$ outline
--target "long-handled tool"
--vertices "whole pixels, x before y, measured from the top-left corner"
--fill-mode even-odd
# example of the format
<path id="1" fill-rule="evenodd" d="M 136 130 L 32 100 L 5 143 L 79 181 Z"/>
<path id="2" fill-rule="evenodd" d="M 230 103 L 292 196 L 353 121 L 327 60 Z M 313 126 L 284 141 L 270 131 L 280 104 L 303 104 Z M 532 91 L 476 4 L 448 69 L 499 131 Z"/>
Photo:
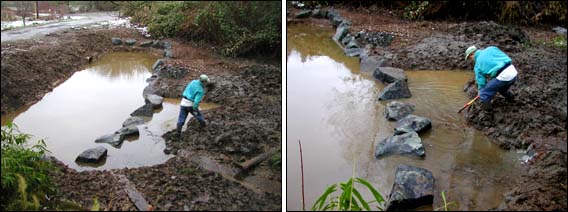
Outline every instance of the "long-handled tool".
<path id="1" fill-rule="evenodd" d="M 458 112 L 459 113 L 461 113 L 464 109 L 468 107 L 479 98 L 479 95 L 477 96 L 473 99 L 471 100 L 462 107 Z"/>

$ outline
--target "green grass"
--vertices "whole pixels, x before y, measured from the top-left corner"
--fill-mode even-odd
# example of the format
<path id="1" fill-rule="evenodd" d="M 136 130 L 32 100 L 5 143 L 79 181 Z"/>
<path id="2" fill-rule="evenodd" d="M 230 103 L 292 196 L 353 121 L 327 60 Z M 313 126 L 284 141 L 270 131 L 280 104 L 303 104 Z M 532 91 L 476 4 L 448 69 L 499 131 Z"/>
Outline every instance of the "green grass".
<path id="1" fill-rule="evenodd" d="M 12 123 L 7 123 L 6 126 L 2 126 L 1 131 L 1 169 L 2 201 L 0 205 L 0 209 L 5 210 L 38 210 L 40 203 L 40 197 L 57 192 L 55 186 L 48 174 L 48 170 L 52 169 L 52 164 L 42 159 L 47 152 L 45 141 L 40 140 L 34 145 L 30 147 L 26 146 L 27 142 L 31 136 L 27 134 L 20 133 L 16 125 Z"/>

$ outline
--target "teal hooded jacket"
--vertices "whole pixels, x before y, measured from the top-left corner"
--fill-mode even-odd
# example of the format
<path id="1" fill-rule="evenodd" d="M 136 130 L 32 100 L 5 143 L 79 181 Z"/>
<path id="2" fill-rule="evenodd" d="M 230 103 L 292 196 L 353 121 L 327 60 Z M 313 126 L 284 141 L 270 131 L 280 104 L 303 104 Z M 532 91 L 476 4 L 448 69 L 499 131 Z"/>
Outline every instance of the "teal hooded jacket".
<path id="1" fill-rule="evenodd" d="M 476 51 L 474 57 L 475 64 L 474 69 L 476 81 L 478 85 L 478 89 L 485 87 L 486 83 L 486 76 L 492 78 L 496 77 L 497 71 L 506 65 L 511 63 L 511 58 L 506 55 L 503 51 L 494 46 L 491 46 L 484 49 Z"/>
<path id="2" fill-rule="evenodd" d="M 201 81 L 197 80 L 192 80 L 186 87 L 182 95 L 194 103 L 193 108 L 197 109 L 204 95 L 204 90 Z"/>

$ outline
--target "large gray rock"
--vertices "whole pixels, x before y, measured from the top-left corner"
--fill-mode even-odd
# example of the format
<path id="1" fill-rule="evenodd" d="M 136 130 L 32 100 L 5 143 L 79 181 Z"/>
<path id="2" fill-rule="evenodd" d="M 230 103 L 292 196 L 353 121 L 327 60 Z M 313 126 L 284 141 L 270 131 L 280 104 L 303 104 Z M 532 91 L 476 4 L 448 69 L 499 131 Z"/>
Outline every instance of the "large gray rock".
<path id="1" fill-rule="evenodd" d="M 329 11 L 328 9 L 327 15 L 326 17 L 331 21 L 336 17 L 340 17 L 340 14 L 336 11 L 334 9 L 330 9 Z"/>
<path id="2" fill-rule="evenodd" d="M 135 45 L 136 41 L 135 39 L 127 39 L 125 42 L 125 44 L 131 46 Z"/>
<path id="3" fill-rule="evenodd" d="M 310 16 L 312 12 L 313 11 L 308 10 L 305 10 L 298 12 L 295 14 L 295 18 L 300 18 L 298 19 L 305 18 L 306 18 Z"/>
<path id="4" fill-rule="evenodd" d="M 173 53 L 171 49 L 165 49 L 164 52 L 164 57 L 169 58 L 173 58 Z"/>
<path id="5" fill-rule="evenodd" d="M 352 48 L 350 49 L 346 48 L 344 49 L 344 53 L 346 56 L 353 57 L 358 57 L 363 58 L 367 56 L 368 54 L 367 50 L 363 48 Z"/>
<path id="6" fill-rule="evenodd" d="M 122 40 L 119 38 L 111 38 L 111 41 L 113 45 L 121 45 L 122 44 Z"/>
<path id="7" fill-rule="evenodd" d="M 344 47 L 345 46 L 352 40 L 353 40 L 353 36 L 352 35 L 348 33 L 348 34 L 344 36 L 344 37 L 341 41 L 341 45 L 342 43 Z"/>
<path id="8" fill-rule="evenodd" d="M 76 159 L 77 162 L 90 163 L 95 163 L 99 162 L 104 159 L 107 155 L 107 149 L 101 146 L 99 146 L 99 147 L 88 149 L 81 153 Z"/>
<path id="9" fill-rule="evenodd" d="M 348 34 L 349 30 L 349 26 L 345 24 L 346 25 L 341 25 L 336 29 L 336 33 L 335 34 L 332 38 L 336 41 L 339 42 Z"/>
<path id="10" fill-rule="evenodd" d="M 331 19 L 331 23 L 334 28 L 336 28 L 342 23 L 344 19 L 340 16 L 337 16 Z"/>
<path id="11" fill-rule="evenodd" d="M 171 50 L 172 48 L 172 46 L 170 42 L 166 41 L 164 43 L 163 41 L 163 46 L 165 50 Z"/>
<path id="12" fill-rule="evenodd" d="M 128 127 L 123 127 L 114 133 L 117 134 L 118 134 L 124 137 L 134 135 L 139 135 L 139 130 L 137 126 L 126 126 Z"/>
<path id="13" fill-rule="evenodd" d="M 372 72 L 379 67 L 380 67 L 384 64 L 386 60 L 383 58 L 379 56 L 373 55 L 374 56 L 370 56 L 362 58 L 360 65 L 360 68 L 361 72 Z"/>
<path id="14" fill-rule="evenodd" d="M 145 104 L 130 114 L 132 116 L 142 116 L 149 117 L 153 116 L 153 106 L 150 104 Z"/>
<path id="15" fill-rule="evenodd" d="M 414 105 L 409 104 L 396 101 L 392 101 L 387 104 L 385 108 L 385 115 L 388 120 L 395 120 L 397 121 L 414 112 Z"/>
<path id="16" fill-rule="evenodd" d="M 395 181 L 387 200 L 386 211 L 398 210 L 408 210 L 416 208 L 420 206 L 433 204 L 435 180 L 431 172 L 425 169 L 402 164 L 397 167 L 395 177 Z"/>
<path id="17" fill-rule="evenodd" d="M 152 67 L 152 71 L 155 72 L 158 67 L 164 64 L 164 63 L 163 59 L 158 59 L 153 65 Z"/>
<path id="18" fill-rule="evenodd" d="M 359 44 L 358 46 L 356 39 L 351 39 L 345 46 L 345 48 L 350 49 L 354 49 L 359 48 Z"/>
<path id="19" fill-rule="evenodd" d="M 378 100 L 389 100 L 393 99 L 410 98 L 411 96 L 410 90 L 408 89 L 407 84 L 405 80 L 399 80 L 395 82 L 390 84 L 383 89 L 379 94 Z"/>
<path id="20" fill-rule="evenodd" d="M 100 137 L 95 140 L 95 143 L 107 143 L 116 147 L 121 145 L 124 140 L 125 136 L 125 135 L 117 133 L 115 133 L 106 135 Z"/>
<path id="21" fill-rule="evenodd" d="M 421 133 L 431 128 L 431 120 L 425 117 L 418 116 L 414 115 L 407 115 L 407 116 L 397 122 L 394 133 L 396 135 L 398 135 L 410 132 L 414 132 Z"/>
<path id="22" fill-rule="evenodd" d="M 149 94 L 151 95 L 147 95 L 145 99 L 146 104 L 150 104 L 152 105 L 154 109 L 161 108 L 162 106 L 163 101 L 163 97 L 153 94 Z"/>
<path id="23" fill-rule="evenodd" d="M 162 42 L 158 40 L 154 40 L 153 42 L 152 40 L 152 47 L 155 48 L 163 48 L 163 42 Z"/>
<path id="24" fill-rule="evenodd" d="M 139 45 L 142 47 L 150 47 L 153 43 L 153 41 L 146 41 L 144 42 L 143 42 Z"/>
<path id="25" fill-rule="evenodd" d="M 312 17 L 317 18 L 325 18 L 327 15 L 327 10 L 323 9 L 313 9 L 311 13 Z"/>
<path id="26" fill-rule="evenodd" d="M 373 75 L 374 77 L 384 83 L 392 83 L 399 80 L 403 80 L 406 81 L 407 79 L 406 75 L 404 74 L 404 70 L 398 68 L 388 67 L 378 67 L 374 70 Z"/>
<path id="27" fill-rule="evenodd" d="M 558 34 L 563 35 L 567 34 L 567 30 L 566 28 L 557 26 L 557 27 L 552 28 L 552 30 L 556 32 Z"/>
<path id="28" fill-rule="evenodd" d="M 377 144 L 375 151 L 375 157 L 378 159 L 384 158 L 383 157 L 395 154 L 402 155 L 409 155 L 418 157 L 423 158 L 425 157 L 425 151 L 422 142 L 420 138 L 416 132 L 410 132 L 400 135 L 390 136 L 384 139 Z"/>
<path id="29" fill-rule="evenodd" d="M 144 124 L 144 119 L 142 117 L 134 116 L 132 117 L 130 117 L 124 121 L 122 125 L 123 127 L 134 126 L 140 125 Z"/>

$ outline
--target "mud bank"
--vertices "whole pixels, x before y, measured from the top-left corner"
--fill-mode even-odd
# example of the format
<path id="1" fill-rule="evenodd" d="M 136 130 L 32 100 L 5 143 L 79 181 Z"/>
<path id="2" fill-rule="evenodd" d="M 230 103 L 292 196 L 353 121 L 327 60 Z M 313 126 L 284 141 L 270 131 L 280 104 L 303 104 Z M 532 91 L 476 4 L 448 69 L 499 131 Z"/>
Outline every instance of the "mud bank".
<path id="1" fill-rule="evenodd" d="M 267 65 L 262 62 L 217 56 L 206 47 L 172 39 L 171 53 L 176 57 L 165 59 L 163 72 L 166 76 L 159 78 L 154 85 L 161 96 L 178 98 L 188 82 L 202 74 L 208 74 L 216 86 L 206 94 L 204 101 L 220 104 L 220 108 L 204 112 L 205 118 L 209 123 L 206 128 L 197 131 L 193 120 L 188 121 L 190 127 L 183 133 L 181 141 L 170 139 L 170 133 L 166 134 L 167 145 L 175 157 L 160 165 L 136 168 L 115 169 L 108 171 L 88 171 L 78 172 L 58 162 L 54 162 L 60 171 L 51 173 L 60 192 L 53 198 L 59 200 L 71 200 L 86 209 L 90 208 L 96 196 L 103 210 L 137 210 L 122 183 L 124 175 L 153 208 L 159 210 L 281 210 L 281 191 L 279 186 L 269 191 L 259 191 L 246 186 L 247 178 L 274 185 L 281 185 L 281 161 L 274 163 L 268 158 L 244 174 L 243 180 L 227 179 L 217 172 L 205 169 L 203 165 L 188 157 L 178 156 L 178 152 L 196 152 L 226 167 L 237 168 L 236 164 L 253 158 L 266 151 L 277 149 L 281 146 L 281 73 L 279 66 Z M 68 78 L 83 66 L 109 51 L 144 51 L 163 56 L 163 50 L 149 47 L 138 47 L 144 40 L 134 28 L 113 30 L 90 30 L 62 33 L 36 40 L 2 43 L 2 114 L 36 102 L 46 93 Z M 114 37 L 138 39 L 135 46 L 113 46 L 110 40 Z M 172 70 L 178 74 L 169 75 Z"/>
<path id="2" fill-rule="evenodd" d="M 482 112 L 477 102 L 466 114 L 468 124 L 480 130 L 504 149 L 527 149 L 532 143 L 530 154 L 534 155 L 523 168 L 525 173 L 522 178 L 505 197 L 503 204 L 497 210 L 566 210 L 567 177 L 566 154 L 567 139 L 566 122 L 567 94 L 566 85 L 567 78 L 566 49 L 537 45 L 535 40 L 551 40 L 556 34 L 549 28 L 504 26 L 493 22 L 467 22 L 461 23 L 424 21 L 416 22 L 402 20 L 387 11 L 372 14 L 340 8 L 334 8 L 342 17 L 351 22 L 350 33 L 391 33 L 395 38 L 389 46 L 366 46 L 370 55 L 378 55 L 385 61 L 382 66 L 392 66 L 405 69 L 426 70 L 462 69 L 473 70 L 473 64 L 464 60 L 463 53 L 468 46 L 475 45 L 479 48 L 495 45 L 508 53 L 519 72 L 518 80 L 510 90 L 517 96 L 513 102 L 507 102 L 499 94 L 493 99 L 494 113 Z M 329 21 L 311 17 L 301 19 L 289 18 L 287 24 L 303 24 L 333 27 Z M 477 86 L 471 84 L 473 79 L 468 83 L 464 82 L 464 90 L 473 98 L 477 92 Z M 286 11 L 293 15 L 301 10 L 289 6 Z"/>

